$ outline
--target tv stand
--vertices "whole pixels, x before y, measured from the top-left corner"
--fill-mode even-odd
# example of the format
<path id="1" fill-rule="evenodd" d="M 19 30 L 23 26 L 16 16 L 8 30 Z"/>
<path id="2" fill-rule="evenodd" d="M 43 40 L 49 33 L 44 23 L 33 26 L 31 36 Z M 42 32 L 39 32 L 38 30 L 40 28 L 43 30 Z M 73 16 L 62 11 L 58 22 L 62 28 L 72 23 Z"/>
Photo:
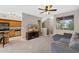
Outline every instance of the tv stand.
<path id="1" fill-rule="evenodd" d="M 31 32 L 26 32 L 26 40 L 34 39 L 35 38 L 39 37 L 39 31 L 33 31 Z"/>

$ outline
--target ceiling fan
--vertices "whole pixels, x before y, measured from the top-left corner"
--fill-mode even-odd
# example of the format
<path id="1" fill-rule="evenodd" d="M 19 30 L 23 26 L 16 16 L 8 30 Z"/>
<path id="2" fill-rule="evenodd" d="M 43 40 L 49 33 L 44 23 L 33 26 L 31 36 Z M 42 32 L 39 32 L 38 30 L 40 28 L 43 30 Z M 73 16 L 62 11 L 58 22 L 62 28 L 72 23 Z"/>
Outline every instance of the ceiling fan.
<path id="1" fill-rule="evenodd" d="M 53 5 L 47 5 L 46 4 L 45 9 L 39 8 L 37 9 L 44 11 L 39 14 L 41 14 L 45 12 L 47 12 L 47 14 L 50 14 L 50 12 L 55 11 L 57 11 L 57 9 L 53 9 Z"/>

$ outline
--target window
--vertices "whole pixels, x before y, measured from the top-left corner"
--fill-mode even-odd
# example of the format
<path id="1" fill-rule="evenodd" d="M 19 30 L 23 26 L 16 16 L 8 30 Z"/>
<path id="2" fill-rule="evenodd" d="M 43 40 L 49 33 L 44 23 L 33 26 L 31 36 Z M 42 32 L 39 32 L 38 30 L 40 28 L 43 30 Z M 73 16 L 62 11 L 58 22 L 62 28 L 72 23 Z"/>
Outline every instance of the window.
<path id="1" fill-rule="evenodd" d="M 70 30 L 74 30 L 74 17 L 75 16 L 72 15 L 68 16 L 60 17 L 56 18 L 56 27 L 57 29 Z"/>

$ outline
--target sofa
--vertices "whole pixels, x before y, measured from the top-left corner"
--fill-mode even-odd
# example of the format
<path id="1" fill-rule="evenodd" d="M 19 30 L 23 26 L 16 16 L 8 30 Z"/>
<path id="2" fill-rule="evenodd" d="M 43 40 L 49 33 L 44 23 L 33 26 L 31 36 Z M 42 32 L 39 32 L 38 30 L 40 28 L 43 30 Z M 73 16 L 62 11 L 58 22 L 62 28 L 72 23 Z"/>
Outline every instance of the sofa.
<path id="1" fill-rule="evenodd" d="M 70 39 L 72 35 L 71 33 L 64 33 L 64 35 L 59 34 L 55 34 L 53 37 L 54 40 L 56 41 L 62 39 L 60 38 Z"/>
<path id="2" fill-rule="evenodd" d="M 79 43 L 78 40 L 79 41 L 79 39 L 78 39 L 77 43 L 78 42 L 78 43 L 76 44 L 74 44 L 70 46 L 70 43 L 73 43 L 71 42 L 75 40 L 71 40 L 75 38 L 71 38 L 76 35 L 72 35 L 71 33 L 64 33 L 64 35 L 61 35 L 57 34 L 53 36 L 53 38 L 54 42 L 52 43 L 51 44 L 51 49 L 52 53 L 79 53 Z M 78 35 L 78 37 L 79 37 L 79 36 Z"/>

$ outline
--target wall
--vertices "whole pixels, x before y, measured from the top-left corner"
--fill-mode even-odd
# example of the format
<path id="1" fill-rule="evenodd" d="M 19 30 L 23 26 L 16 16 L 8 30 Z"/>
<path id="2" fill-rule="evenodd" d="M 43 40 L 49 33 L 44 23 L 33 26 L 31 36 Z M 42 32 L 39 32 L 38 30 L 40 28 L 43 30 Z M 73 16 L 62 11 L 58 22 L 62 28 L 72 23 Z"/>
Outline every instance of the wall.
<path id="1" fill-rule="evenodd" d="M 48 36 L 49 34 L 53 34 L 53 19 L 47 18 L 49 19 L 47 19 L 43 22 L 45 27 L 46 29 L 47 27 L 48 32 Z"/>
<path id="2" fill-rule="evenodd" d="M 78 10 L 77 14 L 78 20 L 77 18 L 78 21 L 78 25 L 77 23 L 78 29 L 78 33 L 79 31 L 79 7 L 78 9 L 77 12 Z"/>
<path id="3" fill-rule="evenodd" d="M 44 23 L 44 27 L 47 28 L 47 33 L 48 35 L 53 34 L 53 30 L 54 22 L 54 15 L 52 14 L 51 14 L 47 15 L 47 16 L 42 18 L 42 23 Z"/>
<path id="4" fill-rule="evenodd" d="M 49 28 L 51 33 L 49 34 L 53 34 L 55 24 L 54 26 L 54 15 L 53 17 L 52 15 L 53 18 L 49 18 L 49 23 L 50 21 L 49 26 L 50 24 Z"/>
<path id="5" fill-rule="evenodd" d="M 79 22 L 79 16 L 78 18 L 79 12 L 79 8 L 78 10 L 70 12 L 63 13 L 61 14 L 55 15 L 54 22 L 54 27 L 53 28 L 54 32 L 53 30 L 54 34 L 58 34 L 57 33 L 59 34 L 68 33 L 73 33 L 75 30 L 75 32 L 79 32 L 79 24 L 78 26 Z M 68 16 L 69 15 L 74 15 L 74 30 L 57 30 L 56 27 L 56 17 Z"/>
<path id="6" fill-rule="evenodd" d="M 25 38 L 26 36 L 26 32 L 28 31 L 27 27 L 28 29 L 27 25 L 30 21 L 31 22 L 34 24 L 38 24 L 38 20 L 41 18 L 35 16 L 24 13 L 22 13 L 22 37 Z"/>

